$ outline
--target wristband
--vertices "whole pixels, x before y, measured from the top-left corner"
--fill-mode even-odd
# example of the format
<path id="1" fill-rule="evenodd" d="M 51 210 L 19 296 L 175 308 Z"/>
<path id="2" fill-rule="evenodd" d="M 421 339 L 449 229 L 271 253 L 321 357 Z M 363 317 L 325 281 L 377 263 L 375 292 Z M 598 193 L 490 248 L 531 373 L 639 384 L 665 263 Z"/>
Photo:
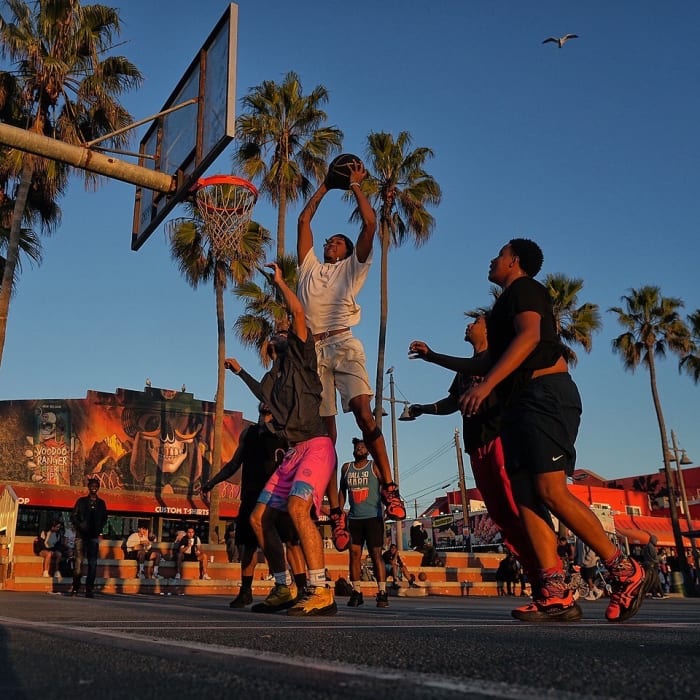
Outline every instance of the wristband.
<path id="1" fill-rule="evenodd" d="M 352 182 L 351 184 L 350 182 L 350 188 L 354 187 L 352 186 L 356 186 L 360 187 L 360 183 L 356 182 Z"/>

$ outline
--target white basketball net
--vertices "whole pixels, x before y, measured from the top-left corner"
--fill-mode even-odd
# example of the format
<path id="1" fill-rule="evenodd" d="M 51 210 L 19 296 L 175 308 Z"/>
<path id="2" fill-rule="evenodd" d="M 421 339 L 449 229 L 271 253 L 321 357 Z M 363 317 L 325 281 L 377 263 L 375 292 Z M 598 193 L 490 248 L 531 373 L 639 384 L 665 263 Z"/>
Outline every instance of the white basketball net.
<path id="1" fill-rule="evenodd" d="M 204 224 L 204 230 L 217 257 L 232 259 L 241 256 L 241 239 L 247 231 L 257 197 L 257 192 L 252 184 L 237 178 L 228 178 L 229 181 L 223 182 L 221 177 L 213 177 L 202 180 L 196 192 L 196 201 L 200 217 Z"/>

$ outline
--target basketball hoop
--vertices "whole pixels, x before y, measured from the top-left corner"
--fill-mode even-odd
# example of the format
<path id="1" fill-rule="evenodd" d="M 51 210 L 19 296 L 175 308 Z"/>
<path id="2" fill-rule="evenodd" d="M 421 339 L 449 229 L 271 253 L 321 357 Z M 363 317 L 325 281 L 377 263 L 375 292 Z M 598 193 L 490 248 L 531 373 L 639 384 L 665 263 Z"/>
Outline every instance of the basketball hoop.
<path id="1" fill-rule="evenodd" d="M 228 175 L 216 175 L 199 179 L 194 189 L 194 195 L 199 214 L 204 224 L 204 230 L 210 241 L 213 251 L 218 258 L 234 259 L 241 251 L 241 239 L 247 230 L 258 195 L 258 191 L 252 183 L 239 177 Z"/>

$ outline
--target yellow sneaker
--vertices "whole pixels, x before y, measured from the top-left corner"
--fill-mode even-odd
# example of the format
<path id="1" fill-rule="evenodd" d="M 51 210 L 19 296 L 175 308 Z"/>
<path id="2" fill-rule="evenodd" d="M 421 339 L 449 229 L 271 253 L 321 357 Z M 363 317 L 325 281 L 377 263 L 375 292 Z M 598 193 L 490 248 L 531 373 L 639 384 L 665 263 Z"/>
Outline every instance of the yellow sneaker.
<path id="1" fill-rule="evenodd" d="M 287 614 L 293 616 L 328 616 L 337 614 L 337 606 L 334 600 L 333 592 L 329 586 L 317 586 L 315 587 L 307 587 L 295 605 L 288 610 Z"/>
<path id="2" fill-rule="evenodd" d="M 296 601 L 296 596 L 292 595 L 292 592 L 289 586 L 276 584 L 263 602 L 252 606 L 251 611 L 261 613 L 273 613 L 290 608 Z"/>

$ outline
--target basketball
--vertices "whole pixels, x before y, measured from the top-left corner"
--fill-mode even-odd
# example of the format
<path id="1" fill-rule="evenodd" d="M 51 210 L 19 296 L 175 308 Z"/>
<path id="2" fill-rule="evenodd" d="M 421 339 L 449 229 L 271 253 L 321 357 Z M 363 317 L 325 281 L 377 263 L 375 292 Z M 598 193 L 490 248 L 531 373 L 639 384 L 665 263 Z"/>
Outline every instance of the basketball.
<path id="1" fill-rule="evenodd" d="M 325 180 L 326 187 L 329 189 L 337 189 L 346 190 L 350 188 L 350 176 L 349 165 L 354 162 L 362 163 L 361 159 L 357 156 L 349 153 L 337 156 L 330 164 Z"/>
<path id="2" fill-rule="evenodd" d="M 423 582 L 427 580 L 427 576 L 425 572 L 420 572 L 418 576 L 419 580 Z"/>

